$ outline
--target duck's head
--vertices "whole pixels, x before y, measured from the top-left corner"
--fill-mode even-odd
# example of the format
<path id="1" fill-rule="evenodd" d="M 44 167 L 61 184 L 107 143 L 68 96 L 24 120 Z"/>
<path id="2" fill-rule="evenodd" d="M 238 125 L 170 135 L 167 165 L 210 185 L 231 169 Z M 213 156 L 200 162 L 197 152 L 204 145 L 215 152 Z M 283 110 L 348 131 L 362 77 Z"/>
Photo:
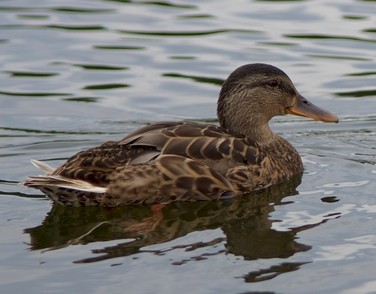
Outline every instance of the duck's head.
<path id="1" fill-rule="evenodd" d="M 331 113 L 316 106 L 299 94 L 289 77 L 281 70 L 271 65 L 255 63 L 257 64 L 248 64 L 240 67 L 230 74 L 224 83 L 220 92 L 217 110 L 219 121 L 222 126 L 236 132 L 252 137 L 257 141 L 267 140 L 272 133 L 268 125 L 269 121 L 273 116 L 291 114 L 308 117 L 317 120 L 325 122 L 338 122 L 338 117 Z"/>

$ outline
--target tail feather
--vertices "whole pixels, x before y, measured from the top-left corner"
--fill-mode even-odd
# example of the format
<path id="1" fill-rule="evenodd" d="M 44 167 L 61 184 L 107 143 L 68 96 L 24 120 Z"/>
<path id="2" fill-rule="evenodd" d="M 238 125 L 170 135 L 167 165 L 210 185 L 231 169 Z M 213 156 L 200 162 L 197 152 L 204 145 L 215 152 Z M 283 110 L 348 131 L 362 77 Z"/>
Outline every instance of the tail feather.
<path id="1" fill-rule="evenodd" d="M 63 188 L 70 189 L 87 192 L 98 193 L 105 193 L 107 189 L 105 187 L 101 187 L 93 185 L 88 182 L 80 180 L 75 179 L 71 179 L 59 176 L 55 176 L 47 175 L 48 176 L 43 176 L 31 177 L 27 178 L 21 185 L 34 188 L 53 187 Z"/>
<path id="2" fill-rule="evenodd" d="M 42 171 L 43 171 L 45 175 L 50 175 L 54 172 L 54 168 L 53 168 L 47 164 L 41 161 L 37 160 L 31 160 L 31 163 L 36 167 Z"/>

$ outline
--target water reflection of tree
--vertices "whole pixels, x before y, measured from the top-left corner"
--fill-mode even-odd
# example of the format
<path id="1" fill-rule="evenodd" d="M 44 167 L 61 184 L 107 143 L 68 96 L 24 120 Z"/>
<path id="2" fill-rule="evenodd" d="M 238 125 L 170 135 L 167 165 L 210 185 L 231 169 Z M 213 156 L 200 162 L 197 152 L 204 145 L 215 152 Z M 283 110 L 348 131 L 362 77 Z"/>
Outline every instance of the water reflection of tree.
<path id="1" fill-rule="evenodd" d="M 47 249 L 52 250 L 75 244 L 85 244 L 93 242 L 115 240 L 123 240 L 119 244 L 93 250 L 94 256 L 76 261 L 78 263 L 94 262 L 102 260 L 145 252 L 152 252 L 156 254 L 162 254 L 178 248 L 188 251 L 204 247 L 211 247 L 219 243 L 225 244 L 213 255 L 227 253 L 237 255 L 249 260 L 264 258 L 287 258 L 298 252 L 307 251 L 312 247 L 294 241 L 296 233 L 312 226 L 293 228 L 288 231 L 277 231 L 272 228 L 272 222 L 269 218 L 269 214 L 274 210 L 274 205 L 279 205 L 285 196 L 296 194 L 296 187 L 301 182 L 299 178 L 282 185 L 275 186 L 257 194 L 236 199 L 220 201 L 185 203 L 178 202 L 160 206 L 131 206 L 109 209 L 97 207 L 75 208 L 55 205 L 40 226 L 24 230 L 31 236 L 31 250 Z M 213 239 L 208 242 L 198 241 L 194 243 L 176 246 L 163 250 L 149 250 L 146 246 L 167 242 L 186 235 L 190 232 L 221 228 L 225 236 Z M 269 269 L 278 276 L 278 270 L 287 271 L 296 270 L 302 264 L 295 264 L 287 263 L 276 269 Z M 256 281 L 258 275 L 265 275 L 268 269 L 255 273 L 250 273 L 245 277 L 245 281 Z M 208 257 L 200 254 L 192 259 L 203 259 Z M 173 263 L 180 264 L 186 261 Z"/>

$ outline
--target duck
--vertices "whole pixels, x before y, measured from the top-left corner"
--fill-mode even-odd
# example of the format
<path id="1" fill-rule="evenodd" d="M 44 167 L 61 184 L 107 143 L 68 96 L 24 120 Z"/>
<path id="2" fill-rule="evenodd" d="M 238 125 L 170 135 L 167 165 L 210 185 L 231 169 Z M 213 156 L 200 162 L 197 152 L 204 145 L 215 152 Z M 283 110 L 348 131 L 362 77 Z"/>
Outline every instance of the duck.
<path id="1" fill-rule="evenodd" d="M 222 84 L 217 104 L 217 113 L 219 125 L 186 121 L 153 123 L 135 130 L 119 141 L 108 141 L 99 146 L 82 151 L 74 155 L 58 168 L 54 169 L 42 161 L 32 160 L 33 164 L 45 173 L 41 175 L 28 177 L 21 185 L 38 189 L 48 196 L 55 203 L 67 206 L 95 206 L 112 207 L 124 205 L 155 204 L 163 204 L 175 201 L 203 201 L 225 199 L 253 193 L 271 186 L 283 183 L 295 177 L 301 177 L 303 173 L 303 165 L 299 153 L 288 141 L 272 131 L 268 123 L 273 117 L 290 114 L 310 118 L 317 121 L 338 123 L 338 117 L 330 112 L 313 104 L 300 94 L 287 74 L 273 65 L 261 63 L 250 63 L 235 69 Z"/>

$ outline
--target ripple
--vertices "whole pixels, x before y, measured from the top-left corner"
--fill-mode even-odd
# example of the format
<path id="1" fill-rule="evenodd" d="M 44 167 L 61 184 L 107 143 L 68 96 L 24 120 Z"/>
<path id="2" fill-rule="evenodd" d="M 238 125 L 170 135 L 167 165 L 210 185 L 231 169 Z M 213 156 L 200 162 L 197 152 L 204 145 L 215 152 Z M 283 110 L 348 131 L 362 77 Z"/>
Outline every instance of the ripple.
<path id="1" fill-rule="evenodd" d="M 355 205 L 351 204 L 343 204 L 343 205 L 336 207 L 329 212 L 322 211 L 322 212 L 302 210 L 296 211 L 290 211 L 285 214 L 283 220 L 273 223 L 273 228 L 279 231 L 291 230 L 291 228 L 306 226 L 319 226 L 327 222 L 344 216 L 350 214 L 353 209 L 354 209 Z M 313 194 L 311 192 L 306 194 Z M 304 194 L 306 193 L 300 193 L 300 194 Z"/>
<path id="2" fill-rule="evenodd" d="M 145 5 L 160 6 L 173 8 L 186 9 L 197 9 L 198 7 L 194 5 L 184 4 L 178 4 L 166 1 L 137 1 L 137 2 L 130 0 L 106 0 L 104 1 L 111 2 L 119 2 L 122 4 L 128 4 Z"/>
<path id="3" fill-rule="evenodd" d="M 166 73 L 162 75 L 165 77 L 170 77 L 188 79 L 193 80 L 197 82 L 204 83 L 212 84 L 217 85 L 222 85 L 224 81 L 223 79 L 213 78 L 206 77 L 200 76 L 187 75 L 176 73 Z"/>
<path id="4" fill-rule="evenodd" d="M 18 96 L 23 97 L 21 96 L 34 97 L 44 97 L 61 96 L 68 96 L 73 95 L 69 93 L 65 93 L 47 92 L 16 92 L 4 91 L 0 91 L 0 95 L 13 96 Z"/>
<path id="5" fill-rule="evenodd" d="M 58 73 L 40 72 L 33 72 L 15 71 L 3 71 L 13 77 L 42 77 L 40 78 L 55 76 L 59 75 Z"/>
<path id="6" fill-rule="evenodd" d="M 72 14 L 70 13 L 88 14 L 92 14 L 101 13 L 99 14 L 107 13 L 111 13 L 117 11 L 113 9 L 107 9 L 93 8 L 89 8 L 65 7 L 55 7 L 53 8 L 49 8 L 49 10 L 57 12 L 67 13 Z"/>
<path id="7" fill-rule="evenodd" d="M 361 90 L 345 92 L 341 92 L 333 93 L 337 96 L 342 97 L 356 97 L 358 98 L 372 96 L 376 96 L 376 89 L 374 90 Z"/>
<path id="8" fill-rule="evenodd" d="M 329 261 L 340 260 L 353 259 L 358 254 L 363 251 L 367 249 L 375 249 L 376 247 L 375 243 L 376 239 L 376 235 L 364 235 L 366 236 L 361 236 L 353 238 L 346 239 L 346 244 L 339 244 L 332 246 L 333 245 L 321 246 L 320 252 L 318 253 L 319 257 L 315 260 L 322 260 Z"/>
<path id="9" fill-rule="evenodd" d="M 123 30 L 119 30 L 120 33 L 138 35 L 154 36 L 169 37 L 186 37 L 199 36 L 214 35 L 219 34 L 236 32 L 245 33 L 261 33 L 260 31 L 252 30 L 230 29 L 216 29 L 218 30 L 196 31 L 141 31 Z"/>
<path id="10" fill-rule="evenodd" d="M 376 213 L 376 205 L 364 204 L 360 207 L 356 209 L 360 212 L 372 213 L 372 214 Z"/>
<path id="11" fill-rule="evenodd" d="M 73 14 L 71 13 L 88 14 L 100 13 L 100 14 L 113 12 L 116 10 L 112 9 L 93 8 L 73 7 L 68 7 L 70 6 L 64 7 L 65 6 L 57 7 L 51 7 L 53 8 L 47 7 L 29 7 L 23 6 L 25 7 L 0 6 L 0 12 L 27 12 L 40 11 L 42 10 L 56 12 Z"/>
<path id="12" fill-rule="evenodd" d="M 363 29 L 362 32 L 369 33 L 376 33 L 376 28 L 371 28 L 367 29 Z"/>
<path id="13" fill-rule="evenodd" d="M 37 8 L 25 7 L 14 7 L 4 6 L 0 6 L 0 12 L 10 12 L 27 11 L 35 11 L 36 9 Z"/>
<path id="14" fill-rule="evenodd" d="M 353 187 L 358 187 L 363 186 L 369 183 L 368 179 L 363 181 L 352 182 L 346 181 L 348 182 L 341 182 L 325 184 L 321 187 L 332 188 L 336 188 Z"/>
<path id="15" fill-rule="evenodd" d="M 347 76 L 367 76 L 376 75 L 376 71 L 367 71 L 365 72 L 351 73 L 344 75 Z"/>
<path id="16" fill-rule="evenodd" d="M 316 39 L 321 40 L 325 39 L 336 40 L 346 40 L 362 42 L 376 42 L 376 40 L 372 39 L 366 39 L 357 37 L 347 36 L 335 35 L 315 34 L 286 34 L 283 36 L 287 38 L 302 39 Z"/>
<path id="17" fill-rule="evenodd" d="M 125 88 L 130 87 L 130 85 L 121 83 L 111 83 L 109 84 L 102 84 L 88 85 L 84 87 L 83 88 L 83 89 L 88 90 L 106 90 L 110 89 Z"/>
<path id="18" fill-rule="evenodd" d="M 116 66 L 107 65 L 95 64 L 72 64 L 75 66 L 80 67 L 86 70 L 94 70 L 113 71 L 128 70 L 129 68 L 130 67 Z"/>
<path id="19" fill-rule="evenodd" d="M 10 196 L 8 195 L 14 196 L 21 197 L 29 199 L 42 199 L 49 200 L 47 199 L 46 199 L 45 195 L 41 194 L 37 195 L 33 194 L 30 194 L 19 192 L 1 191 L 0 189 L 0 195 Z M 19 184 L 18 183 L 18 182 L 14 184 L 14 186 Z M 1 184 L 1 180 L 0 182 Z"/>
<path id="20" fill-rule="evenodd" d="M 17 18 L 21 19 L 36 20 L 45 20 L 50 18 L 50 16 L 49 15 L 35 14 L 30 15 L 28 14 L 19 14 L 18 13 Z"/>
<path id="21" fill-rule="evenodd" d="M 333 196 L 325 196 L 327 197 L 322 197 L 321 200 L 322 202 L 329 203 L 334 203 L 340 201 L 337 197 Z"/>
<path id="22" fill-rule="evenodd" d="M 81 102 L 91 103 L 96 102 L 102 98 L 94 97 L 71 97 L 73 98 L 68 98 L 62 99 L 66 101 Z"/>
<path id="23" fill-rule="evenodd" d="M 345 60 L 362 61 L 371 61 L 372 59 L 360 57 L 348 56 L 331 55 L 317 54 L 308 54 L 305 56 L 310 57 L 320 58 L 327 59 L 332 59 L 337 60 L 335 59 L 341 60 Z"/>
<path id="24" fill-rule="evenodd" d="M 5 25 L 0 25 L 0 29 L 6 30 L 11 29 L 25 29 L 29 30 L 42 29 L 53 29 L 71 31 L 104 31 L 108 29 L 103 26 L 99 25 L 60 25 L 54 24 L 46 25 L 42 25 L 20 24 L 7 24 Z"/>
<path id="25" fill-rule="evenodd" d="M 94 31 L 102 31 L 107 30 L 104 26 L 98 25 L 46 25 L 44 26 L 39 26 L 42 28 L 54 29 L 58 29 L 70 31 L 89 31 L 87 30 Z"/>
<path id="26" fill-rule="evenodd" d="M 274 42 L 269 41 L 265 42 L 259 42 L 258 44 L 262 45 L 273 46 L 298 46 L 298 44 L 297 43 L 283 42 Z"/>
<path id="27" fill-rule="evenodd" d="M 243 277 L 245 282 L 249 283 L 262 282 L 272 279 L 282 274 L 294 271 L 299 270 L 301 266 L 309 263 L 311 262 L 299 262 L 295 263 L 291 262 L 285 262 L 278 265 L 271 266 L 270 268 L 264 269 L 259 270 L 251 272 L 244 276 Z M 268 292 L 261 292 L 264 293 L 270 293 Z M 281 0 L 284 1 L 288 1 L 286 0 Z M 290 0 L 293 1 L 297 1 L 295 0 Z M 278 0 L 274 0 L 272 1 L 276 1 Z M 257 292 L 253 292 L 251 293 L 255 293 Z"/>
<path id="28" fill-rule="evenodd" d="M 178 16 L 178 18 L 187 19 L 199 19 L 212 18 L 215 16 L 208 14 L 190 14 L 188 15 L 182 15 Z"/>
<path id="29" fill-rule="evenodd" d="M 142 50 L 146 49 L 145 47 L 137 46 L 129 46 L 111 45 L 94 45 L 93 48 L 103 50 Z"/>
<path id="30" fill-rule="evenodd" d="M 170 59 L 183 60 L 192 60 L 197 58 L 194 56 L 169 56 Z"/>
<path id="31" fill-rule="evenodd" d="M 100 132 L 102 131 L 73 131 L 51 130 L 34 129 L 30 128 L 20 128 L 4 127 L 0 127 L 0 130 L 18 132 L 25 133 L 30 134 L 28 133 L 42 134 L 49 135 L 53 134 L 53 135 L 57 134 L 76 135 L 99 135 L 112 133 L 107 131 Z M 46 143 L 49 144 L 55 142 L 70 142 L 69 140 L 65 139 L 64 141 L 58 140 L 53 140 Z M 33 142 L 35 143 L 26 144 L 32 146 L 33 146 L 41 144 L 45 144 L 45 142 Z M 82 140 L 77 141 L 81 143 Z M 71 141 L 76 142 L 76 141 L 71 140 Z M 116 134 L 118 133 L 114 133 L 112 134 Z M 19 145 L 17 146 L 21 146 L 23 145 Z"/>
<path id="32" fill-rule="evenodd" d="M 302 2 L 306 0 L 304 0 L 255 0 L 258 2 Z"/>
<path id="33" fill-rule="evenodd" d="M 367 19 L 367 17 L 359 15 L 344 15 L 343 18 L 349 20 L 363 20 Z"/>

